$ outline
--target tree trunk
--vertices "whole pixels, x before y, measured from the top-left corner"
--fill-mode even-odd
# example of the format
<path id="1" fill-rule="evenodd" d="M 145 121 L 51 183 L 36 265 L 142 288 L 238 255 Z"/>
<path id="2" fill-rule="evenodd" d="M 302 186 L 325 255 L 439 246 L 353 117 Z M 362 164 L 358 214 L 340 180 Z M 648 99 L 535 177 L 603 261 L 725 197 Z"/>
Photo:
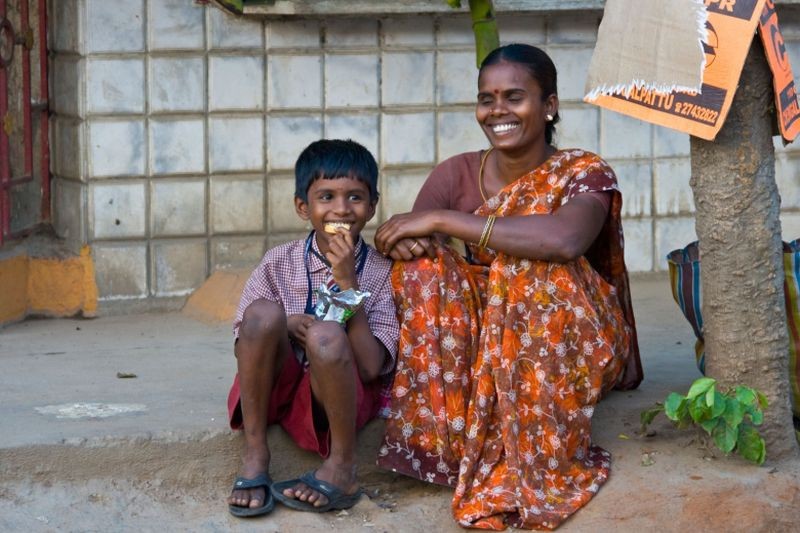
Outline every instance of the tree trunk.
<path id="1" fill-rule="evenodd" d="M 691 137 L 692 186 L 696 207 L 696 229 L 700 244 L 706 373 L 719 381 L 722 389 L 739 384 L 752 386 L 765 394 L 769 402 L 761 432 L 766 441 L 768 459 L 774 460 L 794 456 L 797 452 L 791 416 L 788 374 L 788 340 L 784 299 L 779 196 L 775 180 L 775 163 L 772 134 L 774 120 L 772 78 L 760 40 L 756 37 L 747 57 L 731 110 L 714 143 Z"/>

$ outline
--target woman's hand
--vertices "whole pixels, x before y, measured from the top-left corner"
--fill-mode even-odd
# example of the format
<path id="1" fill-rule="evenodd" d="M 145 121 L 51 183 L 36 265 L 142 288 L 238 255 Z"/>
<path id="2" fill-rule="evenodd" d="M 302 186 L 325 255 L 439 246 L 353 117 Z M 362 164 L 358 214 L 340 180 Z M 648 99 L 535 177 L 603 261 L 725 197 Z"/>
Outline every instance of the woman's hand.
<path id="1" fill-rule="evenodd" d="M 410 213 L 399 214 L 393 216 L 378 228 L 375 237 L 375 243 L 378 251 L 397 260 L 409 260 L 424 254 L 433 257 L 434 253 L 432 244 L 429 236 L 436 231 L 434 220 L 434 211 L 421 211 Z"/>
<path id="2" fill-rule="evenodd" d="M 388 256 L 396 261 L 408 261 L 419 257 L 426 256 L 432 258 L 436 255 L 433 243 L 433 239 L 428 237 L 417 237 L 415 238 L 404 238 L 397 242 L 393 248 L 389 251 Z"/>

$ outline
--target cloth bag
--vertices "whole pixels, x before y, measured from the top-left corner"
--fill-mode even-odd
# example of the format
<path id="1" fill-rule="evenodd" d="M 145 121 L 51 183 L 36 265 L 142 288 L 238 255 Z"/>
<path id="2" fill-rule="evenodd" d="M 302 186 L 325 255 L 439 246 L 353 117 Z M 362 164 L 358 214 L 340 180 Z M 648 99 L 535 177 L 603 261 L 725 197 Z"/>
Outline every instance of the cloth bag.
<path id="1" fill-rule="evenodd" d="M 693 329 L 696 337 L 695 350 L 696 363 L 701 373 L 705 374 L 705 359 L 703 333 L 703 322 L 701 305 L 702 299 L 702 292 L 700 280 L 700 262 L 698 241 L 694 241 L 684 248 L 674 250 L 667 255 L 671 288 L 673 297 Z M 793 419 L 796 436 L 800 443 L 800 370 L 798 366 L 798 353 L 800 349 L 800 238 L 790 242 L 783 242 L 784 294 L 786 306 L 786 321 L 789 338 L 789 371 Z"/>

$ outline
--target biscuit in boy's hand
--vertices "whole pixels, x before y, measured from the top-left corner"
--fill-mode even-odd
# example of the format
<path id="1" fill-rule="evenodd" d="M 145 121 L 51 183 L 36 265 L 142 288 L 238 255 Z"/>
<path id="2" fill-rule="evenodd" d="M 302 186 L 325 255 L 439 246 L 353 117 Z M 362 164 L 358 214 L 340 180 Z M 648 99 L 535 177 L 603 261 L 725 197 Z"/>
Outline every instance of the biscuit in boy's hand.
<path id="1" fill-rule="evenodd" d="M 332 222 L 324 224 L 324 230 L 326 233 L 335 234 L 339 232 L 339 230 L 343 230 L 349 232 L 351 224 L 342 222 Z"/>

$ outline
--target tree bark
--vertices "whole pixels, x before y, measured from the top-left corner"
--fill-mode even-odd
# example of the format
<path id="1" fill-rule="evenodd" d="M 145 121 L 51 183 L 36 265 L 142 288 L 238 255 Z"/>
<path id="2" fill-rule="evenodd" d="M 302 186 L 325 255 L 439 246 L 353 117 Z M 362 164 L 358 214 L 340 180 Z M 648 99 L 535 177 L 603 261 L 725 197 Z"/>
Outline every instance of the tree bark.
<path id="1" fill-rule="evenodd" d="M 772 79 L 760 41 L 756 36 L 747 57 L 730 112 L 714 143 L 691 137 L 692 186 L 696 208 L 696 229 L 700 244 L 702 301 L 707 375 L 718 380 L 721 389 L 741 384 L 753 387 L 765 394 L 770 402 L 761 431 L 767 445 L 767 459 L 773 460 L 796 456 L 798 451 L 792 424 L 788 375 L 788 339 L 783 291 L 783 277 L 779 196 L 775 180 L 775 162 L 772 134 L 774 117 Z"/>

